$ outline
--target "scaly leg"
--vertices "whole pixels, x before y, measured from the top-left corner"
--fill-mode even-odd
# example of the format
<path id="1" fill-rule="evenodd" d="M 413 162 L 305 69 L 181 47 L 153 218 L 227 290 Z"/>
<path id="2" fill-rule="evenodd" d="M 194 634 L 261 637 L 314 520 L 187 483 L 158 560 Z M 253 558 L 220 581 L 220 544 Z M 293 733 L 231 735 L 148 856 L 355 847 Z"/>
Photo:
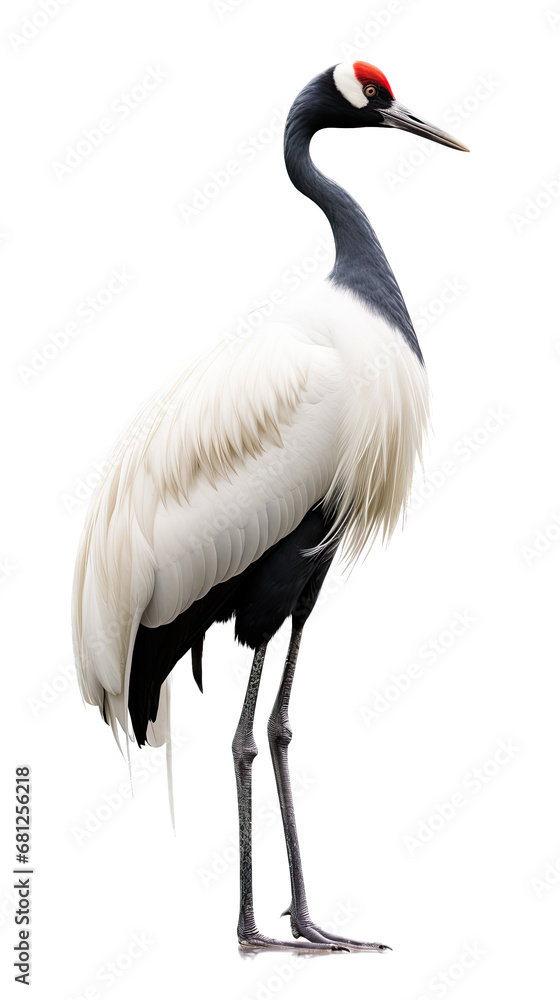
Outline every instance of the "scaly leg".
<path id="1" fill-rule="evenodd" d="M 294 621 L 290 643 L 282 679 L 269 721 L 268 728 L 269 744 L 274 767 L 285 835 L 292 891 L 292 902 L 284 913 L 290 915 L 292 932 L 296 938 L 303 937 L 314 943 L 337 943 L 354 950 L 386 951 L 390 946 L 373 943 L 361 942 L 335 935 L 323 930 L 311 921 L 307 902 L 298 840 L 288 764 L 288 747 L 292 737 L 288 714 L 288 706 L 303 627 Z"/>
<path id="2" fill-rule="evenodd" d="M 259 932 L 254 919 L 252 879 L 252 763 L 258 751 L 253 736 L 253 723 L 257 698 L 266 650 L 266 642 L 255 652 L 246 694 L 239 722 L 232 745 L 236 778 L 239 813 L 240 869 L 240 909 L 238 925 L 238 938 L 241 946 L 245 948 L 296 949 L 304 951 L 334 951 L 349 950 L 332 942 L 285 942 L 266 937 Z"/>

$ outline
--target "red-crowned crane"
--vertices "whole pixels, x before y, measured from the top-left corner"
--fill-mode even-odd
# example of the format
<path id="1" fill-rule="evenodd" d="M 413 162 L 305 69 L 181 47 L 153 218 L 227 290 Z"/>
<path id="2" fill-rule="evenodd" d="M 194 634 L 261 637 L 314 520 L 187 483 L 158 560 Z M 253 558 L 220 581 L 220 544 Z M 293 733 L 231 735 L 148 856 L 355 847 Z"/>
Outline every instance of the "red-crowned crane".
<path id="1" fill-rule="evenodd" d="M 386 946 L 355 941 L 324 931 L 309 918 L 286 755 L 291 735 L 288 707 L 302 631 L 339 545 L 351 563 L 381 534 L 389 537 L 405 507 L 428 419 L 428 388 L 422 355 L 403 297 L 378 240 L 361 208 L 344 190 L 317 170 L 308 152 L 312 136 L 322 128 L 395 127 L 460 150 L 467 148 L 444 132 L 418 119 L 396 101 L 385 75 L 367 62 L 340 63 L 314 78 L 297 97 L 287 119 L 284 148 L 287 171 L 295 187 L 322 208 L 335 234 L 336 258 L 333 269 L 318 291 L 298 299 L 249 339 L 226 343 L 202 356 L 190 369 L 152 398 L 120 442 L 91 503 L 78 554 L 73 593 L 73 635 L 80 688 L 86 701 L 97 706 L 117 737 L 117 721 L 128 736 L 130 725 L 139 746 L 169 741 L 169 673 L 190 649 L 194 678 L 202 691 L 202 641 L 211 624 L 234 618 L 236 638 L 255 652 L 233 748 L 239 810 L 241 900 L 237 936 L 242 947 L 383 951 Z M 288 910 L 295 942 L 279 942 L 258 932 L 253 910 L 252 879 L 251 772 L 256 750 L 252 721 L 268 642 L 289 616 L 293 625 L 285 667 L 267 729 L 286 839 L 292 896 Z"/>

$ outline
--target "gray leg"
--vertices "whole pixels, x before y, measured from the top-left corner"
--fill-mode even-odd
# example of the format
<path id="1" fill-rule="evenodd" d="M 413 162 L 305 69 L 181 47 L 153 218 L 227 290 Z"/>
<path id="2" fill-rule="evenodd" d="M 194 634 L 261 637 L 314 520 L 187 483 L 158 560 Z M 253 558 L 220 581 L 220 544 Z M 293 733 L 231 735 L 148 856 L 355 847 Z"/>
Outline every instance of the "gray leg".
<path id="1" fill-rule="evenodd" d="M 241 715 L 232 746 L 236 777 L 239 814 L 240 872 L 240 909 L 238 925 L 238 938 L 241 945 L 246 948 L 296 949 L 308 951 L 314 950 L 321 951 L 343 950 L 341 946 L 325 941 L 321 943 L 285 942 L 266 937 L 259 932 L 254 919 L 252 881 L 252 763 L 258 751 L 253 737 L 253 723 L 257 698 L 267 645 L 263 644 L 256 650 Z"/>
<path id="2" fill-rule="evenodd" d="M 292 891 L 292 902 L 284 913 L 290 915 L 292 932 L 296 938 L 303 937 L 315 943 L 335 942 L 352 949 L 382 951 L 387 950 L 388 946 L 372 943 L 361 942 L 341 937 L 323 930 L 311 921 L 307 904 L 288 765 L 288 747 L 292 737 L 288 714 L 289 701 L 303 628 L 303 624 L 294 623 L 287 657 L 281 682 L 268 724 L 269 743 L 275 773 L 286 843 Z"/>
<path id="3" fill-rule="evenodd" d="M 252 763 L 258 752 L 253 735 L 253 722 L 257 698 L 267 645 L 262 645 L 255 653 L 242 711 L 232 746 L 236 776 L 239 816 L 240 878 L 240 910 L 238 926 L 238 936 L 241 941 L 258 934 L 253 912 L 252 869 Z"/>

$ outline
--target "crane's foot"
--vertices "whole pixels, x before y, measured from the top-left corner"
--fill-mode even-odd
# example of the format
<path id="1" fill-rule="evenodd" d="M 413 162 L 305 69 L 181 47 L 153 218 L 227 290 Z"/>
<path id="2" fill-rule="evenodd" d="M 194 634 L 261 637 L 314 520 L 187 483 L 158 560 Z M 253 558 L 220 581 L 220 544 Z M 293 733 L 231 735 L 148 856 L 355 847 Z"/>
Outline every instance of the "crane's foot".
<path id="1" fill-rule="evenodd" d="M 349 947 L 342 942 L 329 941 L 325 939 L 318 941 L 309 939 L 305 941 L 283 941 L 268 937 L 257 931 L 239 937 L 239 947 L 245 950 L 273 950 L 311 952 L 315 953 L 319 952 L 326 953 L 350 951 Z"/>
<path id="2" fill-rule="evenodd" d="M 363 951 L 382 952 L 393 949 L 389 946 L 371 942 L 364 942 L 337 935 L 322 929 L 311 921 L 299 919 L 292 911 L 291 904 L 281 915 L 290 915 L 290 920 L 292 933 L 296 939 L 302 937 L 313 943 L 326 944 L 330 943 L 341 946 L 351 951 Z"/>

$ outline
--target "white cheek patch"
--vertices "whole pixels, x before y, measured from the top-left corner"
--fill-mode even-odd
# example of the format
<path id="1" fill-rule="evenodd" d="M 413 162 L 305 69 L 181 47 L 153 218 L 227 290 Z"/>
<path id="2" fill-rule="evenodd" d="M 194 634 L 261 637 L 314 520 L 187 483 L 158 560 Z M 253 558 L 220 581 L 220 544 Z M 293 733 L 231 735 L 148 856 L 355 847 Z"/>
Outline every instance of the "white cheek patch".
<path id="1" fill-rule="evenodd" d="M 333 77 L 335 85 L 340 92 L 354 107 L 359 108 L 365 107 L 368 103 L 368 100 L 363 93 L 362 86 L 357 79 L 354 72 L 353 64 L 349 63 L 340 63 L 335 68 L 333 72 Z"/>

